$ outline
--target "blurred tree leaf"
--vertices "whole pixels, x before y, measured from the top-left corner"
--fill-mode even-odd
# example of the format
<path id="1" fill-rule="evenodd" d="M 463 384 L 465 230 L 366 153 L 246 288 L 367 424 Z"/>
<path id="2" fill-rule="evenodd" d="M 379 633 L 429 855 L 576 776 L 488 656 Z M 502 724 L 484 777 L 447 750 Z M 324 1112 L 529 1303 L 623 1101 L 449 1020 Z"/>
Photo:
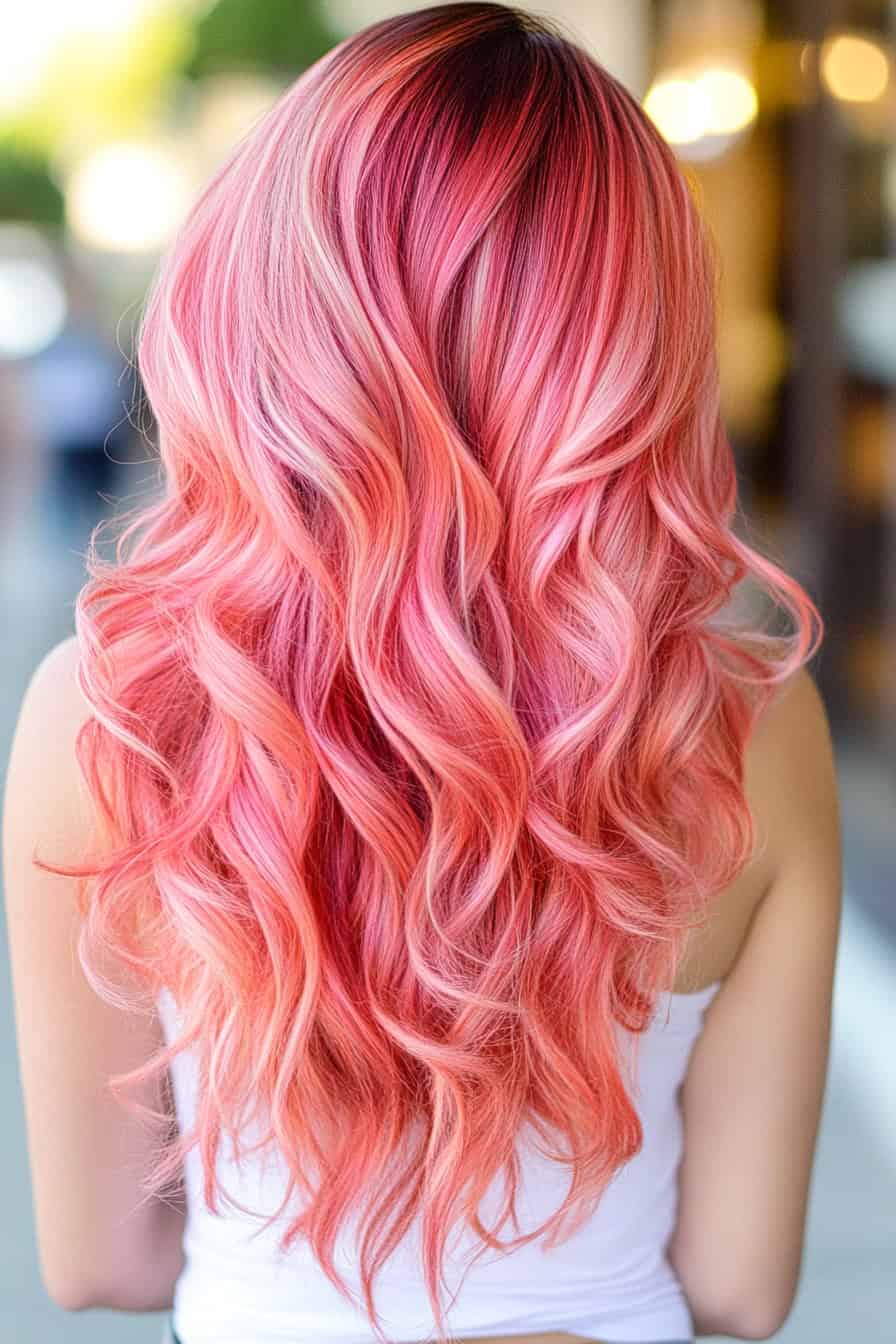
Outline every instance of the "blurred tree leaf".
<path id="1" fill-rule="evenodd" d="M 191 79 L 232 70 L 276 72 L 295 76 L 327 52 L 339 39 L 322 18 L 316 5 L 307 0 L 219 0 L 197 23 L 194 50 L 183 70 Z"/>
<path id="2" fill-rule="evenodd" d="M 33 151 L 22 147 L 8 137 L 0 140 L 0 219 L 29 221 L 34 223 L 61 227 L 64 220 L 64 200 L 62 192 L 52 177 L 46 158 Z"/>

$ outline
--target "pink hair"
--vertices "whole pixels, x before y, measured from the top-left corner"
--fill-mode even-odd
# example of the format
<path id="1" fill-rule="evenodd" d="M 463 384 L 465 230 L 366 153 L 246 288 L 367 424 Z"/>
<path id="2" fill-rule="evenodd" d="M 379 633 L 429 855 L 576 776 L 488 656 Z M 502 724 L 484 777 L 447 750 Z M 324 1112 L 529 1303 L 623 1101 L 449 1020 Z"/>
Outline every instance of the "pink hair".
<path id="1" fill-rule="evenodd" d="M 198 1142 L 213 1209 L 218 1141 L 258 1115 L 304 1197 L 282 1243 L 305 1236 L 333 1282 L 350 1297 L 332 1258 L 337 1231 L 361 1207 L 363 1306 L 381 1339 L 371 1281 L 417 1214 L 422 1220 L 423 1274 L 442 1338 L 439 1282 L 448 1234 L 460 1218 L 498 1250 L 542 1236 L 553 1245 L 589 1215 L 614 1172 L 640 1148 L 641 1124 L 620 1073 L 613 1022 L 640 1033 L 675 974 L 687 936 L 749 859 L 756 837 L 744 790 L 744 747 L 774 688 L 817 651 L 824 626 L 804 588 L 735 535 L 736 471 L 720 420 L 715 345 L 715 264 L 685 177 L 633 96 L 552 24 L 497 3 L 442 4 L 377 23 L 338 45 L 290 86 L 207 184 L 163 262 L 143 315 L 138 362 L 158 427 L 165 494 L 137 510 L 108 563 L 91 547 L 76 614 L 82 688 L 96 711 L 79 736 L 79 760 L 115 845 L 91 865 L 80 956 L 103 994 L 119 993 L 97 970 L 99 950 L 113 951 L 153 995 L 168 986 L 181 1010 L 183 1036 L 115 1088 L 162 1071 L 181 1048 L 198 1053 L 197 1128 L 166 1143 L 152 1185 L 159 1190 Z M 516 1209 L 515 1135 L 526 1120 L 571 1172 L 569 1197 L 538 1231 L 502 1241 L 498 1234 Z M 718 614 L 744 578 L 790 613 L 794 632 L 774 635 Z M 478 1202 L 501 1170 L 510 1192 L 497 1226 L 481 1225 Z"/>

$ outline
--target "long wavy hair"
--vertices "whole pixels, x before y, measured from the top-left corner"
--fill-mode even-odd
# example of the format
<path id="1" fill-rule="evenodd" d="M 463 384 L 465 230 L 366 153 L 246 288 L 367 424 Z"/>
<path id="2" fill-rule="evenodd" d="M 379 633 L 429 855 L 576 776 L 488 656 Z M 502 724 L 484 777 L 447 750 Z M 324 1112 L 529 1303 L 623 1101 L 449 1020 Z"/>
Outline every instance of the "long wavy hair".
<path id="1" fill-rule="evenodd" d="M 142 314 L 137 360 L 157 428 L 164 490 L 128 515 L 113 558 L 101 560 L 94 531 L 76 611 L 80 684 L 93 709 L 78 738 L 78 759 L 102 819 L 103 843 L 81 866 L 45 865 L 81 877 L 81 961 L 99 992 L 119 1003 L 171 991 L 183 1032 L 143 1068 L 111 1081 L 122 1093 L 192 1048 L 199 1079 L 195 1130 L 167 1137 L 146 1188 L 160 1191 L 198 1144 L 210 1208 L 222 1207 L 214 1169 L 222 1134 L 239 1141 L 250 1118 L 278 1145 L 301 1204 L 286 1221 L 282 1246 L 306 1237 L 334 1285 L 351 1298 L 332 1256 L 339 1228 L 358 1211 L 363 1306 L 381 1339 L 372 1279 L 419 1215 L 426 1291 L 444 1338 L 440 1283 L 448 1233 L 462 1219 L 486 1246 L 507 1251 L 537 1236 L 553 1246 L 591 1214 L 609 1180 L 642 1144 L 640 1120 L 620 1069 L 616 1023 L 638 1036 L 674 977 L 687 937 L 752 855 L 756 836 L 744 789 L 745 745 L 777 686 L 817 651 L 824 625 L 805 589 L 736 533 L 736 466 L 720 420 L 715 339 L 716 262 L 688 181 L 636 99 L 553 23 L 498 3 L 456 3 L 392 17 L 343 40 L 285 90 L 212 176 L 162 260 Z M 521 1174 L 514 1140 L 527 1122 L 546 1156 L 570 1166 L 569 1196 L 535 1231 L 502 1240 Z M 744 579 L 790 616 L 772 633 L 758 615 L 733 615 Z M 501 1172 L 508 1192 L 495 1227 L 479 1220 L 480 1198 Z M 128 971 L 135 998 L 99 967 L 108 952 Z"/>

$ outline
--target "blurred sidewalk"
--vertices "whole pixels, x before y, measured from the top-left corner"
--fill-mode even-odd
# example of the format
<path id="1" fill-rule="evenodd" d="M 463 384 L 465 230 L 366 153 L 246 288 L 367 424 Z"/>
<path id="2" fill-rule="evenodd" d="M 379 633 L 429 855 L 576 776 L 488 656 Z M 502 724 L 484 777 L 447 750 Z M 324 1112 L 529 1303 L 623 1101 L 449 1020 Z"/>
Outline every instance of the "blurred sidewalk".
<path id="1" fill-rule="evenodd" d="M 881 916 L 894 895 L 892 883 L 880 885 L 886 871 L 892 874 L 896 804 L 892 780 L 869 775 L 860 756 L 846 743 L 837 746 L 844 814 L 847 890 L 837 976 L 832 1057 L 811 1196 L 807 1241 L 800 1292 L 791 1317 L 776 1338 L 784 1344 L 890 1344 L 896 1337 L 896 993 L 896 927 L 888 931 Z M 0 1116 L 0 1150 L 4 1155 L 3 1185 L 7 1210 L 0 1232 L 0 1341 L 23 1344 L 159 1344 L 163 1317 L 91 1312 L 68 1316 L 47 1301 L 39 1278 L 32 1227 L 29 1175 L 19 1089 L 5 939 L 0 938 L 0 1084 L 5 1090 Z M 77 553 L 52 551 L 26 522 L 17 534 L 3 538 L 0 559 L 0 606 L 6 643 L 0 685 L 0 759 L 5 763 L 15 714 L 30 672 L 50 645 L 73 630 L 71 605 L 83 574 Z"/>

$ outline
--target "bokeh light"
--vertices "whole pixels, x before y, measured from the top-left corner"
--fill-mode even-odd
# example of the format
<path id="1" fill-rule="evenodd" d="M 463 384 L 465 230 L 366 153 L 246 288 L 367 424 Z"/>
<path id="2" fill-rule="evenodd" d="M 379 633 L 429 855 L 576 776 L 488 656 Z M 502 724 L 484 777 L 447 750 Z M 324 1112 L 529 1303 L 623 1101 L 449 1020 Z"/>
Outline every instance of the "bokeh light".
<path id="1" fill-rule="evenodd" d="M 706 94 L 699 89 L 694 81 L 678 77 L 668 77 L 657 81 L 649 90 L 644 101 L 645 109 L 669 144 L 680 145 L 695 143 L 706 133 L 709 121 L 709 111 Z"/>
<path id="2" fill-rule="evenodd" d="M 758 110 L 757 94 L 751 82 L 740 72 L 725 68 L 711 68 L 699 75 L 694 83 L 709 107 L 709 133 L 715 135 L 733 135 L 749 126 L 756 117 Z"/>
<path id="3" fill-rule="evenodd" d="M 79 240 L 97 249 L 119 252 L 150 252 L 161 248 L 172 235 L 194 195 L 189 173 L 170 150 L 148 144 L 119 142 L 103 146 L 82 160 L 74 170 L 67 187 L 66 208 L 69 225 Z"/>
<path id="4" fill-rule="evenodd" d="M 689 74 L 680 72 L 661 77 L 649 89 L 644 100 L 645 109 L 666 140 L 675 147 L 699 149 L 703 158 L 724 152 L 733 139 L 755 120 L 758 110 L 758 98 L 753 84 L 741 71 L 723 66 L 713 66 Z"/>
<path id="5" fill-rule="evenodd" d="M 66 313 L 64 293 L 56 276 L 40 260 L 23 258 L 2 258 L 0 262 L 0 355 L 11 359 L 34 354 L 49 344 L 62 328 Z"/>
<path id="6" fill-rule="evenodd" d="M 826 87 L 833 96 L 846 102 L 874 102 L 886 92 L 890 74 L 890 64 L 887 54 L 879 44 L 871 39 L 855 34 L 840 33 L 823 44 L 821 54 L 821 75 Z"/>

